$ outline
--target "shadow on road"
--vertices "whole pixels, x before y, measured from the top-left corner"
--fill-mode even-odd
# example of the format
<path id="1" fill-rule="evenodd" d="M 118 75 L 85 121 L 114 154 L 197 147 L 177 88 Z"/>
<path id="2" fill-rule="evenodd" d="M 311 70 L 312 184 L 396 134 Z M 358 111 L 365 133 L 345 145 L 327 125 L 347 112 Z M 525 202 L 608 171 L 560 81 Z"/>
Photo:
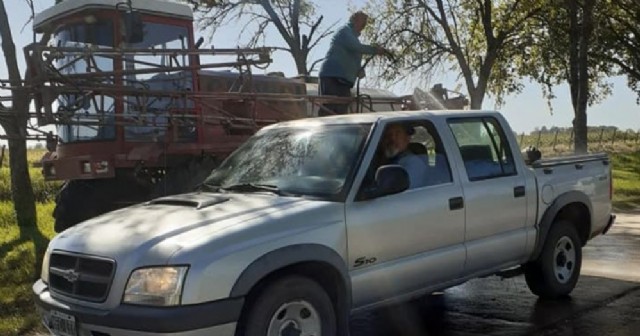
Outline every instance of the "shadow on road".
<path id="1" fill-rule="evenodd" d="M 385 336 L 397 335 L 418 336 L 525 335 L 599 335 L 637 335 L 640 327 L 640 282 L 623 281 L 600 277 L 582 276 L 571 297 L 556 301 L 541 300 L 529 292 L 522 277 L 504 280 L 495 277 L 473 280 L 460 286 L 449 289 L 442 295 L 433 295 L 409 303 L 395 305 L 369 312 L 361 313 L 352 318 L 352 335 Z M 621 303 L 629 300 L 628 304 Z"/>

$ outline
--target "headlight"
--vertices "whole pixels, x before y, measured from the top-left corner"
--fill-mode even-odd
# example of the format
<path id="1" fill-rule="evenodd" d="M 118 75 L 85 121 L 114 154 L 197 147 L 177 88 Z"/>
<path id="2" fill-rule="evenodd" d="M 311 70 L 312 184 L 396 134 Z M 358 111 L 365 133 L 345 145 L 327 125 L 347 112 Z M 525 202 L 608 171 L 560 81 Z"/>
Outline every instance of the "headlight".
<path id="1" fill-rule="evenodd" d="M 47 249 L 43 258 L 41 273 L 41 277 L 42 281 L 48 284 L 49 280 L 49 267 L 51 251 Z"/>
<path id="2" fill-rule="evenodd" d="M 180 304 L 182 291 L 182 287 L 187 270 L 186 266 L 179 267 L 153 267 L 134 270 L 128 280 L 123 299 L 123 303 L 158 306 L 171 306 Z"/>

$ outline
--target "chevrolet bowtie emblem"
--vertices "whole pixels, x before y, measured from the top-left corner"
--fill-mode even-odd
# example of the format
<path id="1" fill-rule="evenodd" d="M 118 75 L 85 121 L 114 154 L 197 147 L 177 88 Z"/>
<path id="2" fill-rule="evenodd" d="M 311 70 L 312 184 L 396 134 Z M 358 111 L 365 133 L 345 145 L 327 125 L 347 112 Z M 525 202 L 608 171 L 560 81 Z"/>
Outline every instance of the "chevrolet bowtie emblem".
<path id="1" fill-rule="evenodd" d="M 74 283 L 72 282 L 76 282 L 79 278 L 79 274 L 74 270 L 73 269 L 69 269 L 61 272 L 61 276 L 65 278 L 68 281 Z"/>

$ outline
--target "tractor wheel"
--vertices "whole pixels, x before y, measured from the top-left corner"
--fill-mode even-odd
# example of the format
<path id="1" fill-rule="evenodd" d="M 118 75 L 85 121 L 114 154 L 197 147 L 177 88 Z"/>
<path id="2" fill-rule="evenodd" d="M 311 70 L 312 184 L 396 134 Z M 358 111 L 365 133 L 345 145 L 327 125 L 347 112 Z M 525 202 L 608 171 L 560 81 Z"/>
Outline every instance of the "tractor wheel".
<path id="1" fill-rule="evenodd" d="M 58 233 L 83 221 L 120 208 L 143 201 L 148 194 L 148 190 L 123 174 L 110 179 L 80 180 L 71 180 L 66 182 L 62 187 L 56 197 L 56 205 L 54 209 L 53 216 L 55 220 L 54 229 Z"/>
<path id="2" fill-rule="evenodd" d="M 92 180 L 70 180 L 64 184 L 56 197 L 56 205 L 54 209 L 53 216 L 55 220 L 54 230 L 58 233 L 83 221 L 96 216 L 104 212 L 103 209 L 104 203 L 98 200 L 99 192 L 95 189 L 100 189 L 100 181 Z"/>
<path id="3" fill-rule="evenodd" d="M 150 199 L 165 196 L 172 195 L 194 191 L 198 185 L 204 181 L 210 174 L 212 170 L 218 166 L 219 162 L 214 158 L 210 156 L 206 156 L 191 159 L 186 162 L 168 170 L 166 174 L 153 188 Z"/>

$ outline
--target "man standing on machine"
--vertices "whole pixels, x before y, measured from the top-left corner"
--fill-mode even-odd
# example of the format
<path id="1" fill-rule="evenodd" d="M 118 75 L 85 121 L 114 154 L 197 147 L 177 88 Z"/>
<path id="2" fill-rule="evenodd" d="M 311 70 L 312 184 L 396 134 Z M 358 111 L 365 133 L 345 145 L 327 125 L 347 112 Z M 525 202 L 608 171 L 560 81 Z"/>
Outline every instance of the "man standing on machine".
<path id="1" fill-rule="evenodd" d="M 362 54 L 378 55 L 391 54 L 388 50 L 382 47 L 363 44 L 359 41 L 360 34 L 367 24 L 369 18 L 365 13 L 358 11 L 351 16 L 348 24 L 339 29 L 332 38 L 331 44 L 319 72 L 319 95 L 324 96 L 328 96 L 351 97 L 351 90 L 355 84 L 357 78 L 363 78 L 365 73 L 361 70 Z M 349 102 L 343 103 L 324 103 L 319 112 L 319 116 L 338 114 L 346 114 L 348 110 Z"/>

